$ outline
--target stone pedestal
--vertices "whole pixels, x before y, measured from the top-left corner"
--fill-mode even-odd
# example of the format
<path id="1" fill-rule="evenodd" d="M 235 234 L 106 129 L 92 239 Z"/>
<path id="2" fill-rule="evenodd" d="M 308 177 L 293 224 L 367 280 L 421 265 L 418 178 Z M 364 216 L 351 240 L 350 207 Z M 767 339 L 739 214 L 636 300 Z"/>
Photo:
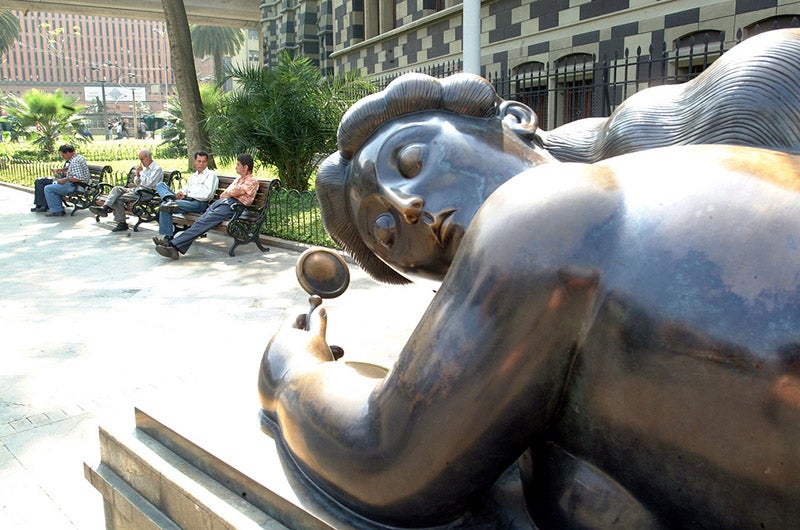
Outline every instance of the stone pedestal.
<path id="1" fill-rule="evenodd" d="M 229 393 L 221 397 L 206 394 L 204 399 L 192 399 L 190 405 L 157 403 L 135 408 L 135 423 L 100 428 L 100 461 L 84 464 L 86 477 L 103 496 L 107 529 L 141 529 L 149 528 L 218 529 L 277 528 L 308 529 L 377 529 L 387 528 L 365 520 L 341 507 L 315 488 L 299 478 L 270 433 L 261 427 L 255 393 L 239 392 L 239 396 Z M 533 529 L 524 509 L 517 471 L 514 465 L 475 506 L 472 511 L 446 528 Z"/>

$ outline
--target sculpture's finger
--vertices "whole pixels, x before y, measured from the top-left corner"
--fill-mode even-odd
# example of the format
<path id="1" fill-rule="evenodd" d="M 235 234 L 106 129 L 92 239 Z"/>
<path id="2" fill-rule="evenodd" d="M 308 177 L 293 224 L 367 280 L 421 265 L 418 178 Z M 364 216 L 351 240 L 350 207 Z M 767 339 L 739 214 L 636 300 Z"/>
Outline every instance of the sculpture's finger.
<path id="1" fill-rule="evenodd" d="M 322 307 L 316 311 L 310 312 L 308 316 L 306 330 L 317 336 L 324 341 L 326 340 L 327 316 L 326 308 Z"/>

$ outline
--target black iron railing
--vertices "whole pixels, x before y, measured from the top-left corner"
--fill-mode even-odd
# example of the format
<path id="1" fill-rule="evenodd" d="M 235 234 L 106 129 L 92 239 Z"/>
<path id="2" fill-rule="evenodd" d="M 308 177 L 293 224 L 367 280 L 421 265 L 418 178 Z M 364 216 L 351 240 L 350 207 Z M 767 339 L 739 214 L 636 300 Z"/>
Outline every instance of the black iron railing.
<path id="1" fill-rule="evenodd" d="M 336 248 L 335 244 L 326 233 L 322 224 L 319 206 L 315 193 L 311 191 L 301 192 L 284 188 L 274 190 L 270 202 L 267 219 L 263 229 L 264 234 L 284 239 Z M 51 176 L 51 169 L 59 164 L 50 162 L 0 157 L 0 181 L 32 188 L 37 178 Z M 111 185 L 126 185 L 128 173 L 117 171 L 108 176 L 106 180 Z"/>
<path id="2" fill-rule="evenodd" d="M 621 53 L 599 58 L 590 54 L 572 54 L 553 63 L 527 62 L 507 71 L 483 72 L 484 76 L 494 85 L 498 95 L 504 99 L 524 102 L 537 113 L 540 128 L 551 129 L 580 118 L 609 116 L 622 101 L 642 89 L 659 85 L 683 83 L 697 76 L 725 52 L 725 33 L 720 31 L 704 31 L 667 43 L 633 51 L 626 49 Z M 383 89 L 391 81 L 403 73 L 414 71 L 441 78 L 463 71 L 462 60 L 403 71 L 373 79 L 376 89 Z M 770 21 L 739 30 L 736 35 L 735 45 L 746 38 L 765 31 L 789 27 L 800 27 L 798 17 L 777 17 Z"/>

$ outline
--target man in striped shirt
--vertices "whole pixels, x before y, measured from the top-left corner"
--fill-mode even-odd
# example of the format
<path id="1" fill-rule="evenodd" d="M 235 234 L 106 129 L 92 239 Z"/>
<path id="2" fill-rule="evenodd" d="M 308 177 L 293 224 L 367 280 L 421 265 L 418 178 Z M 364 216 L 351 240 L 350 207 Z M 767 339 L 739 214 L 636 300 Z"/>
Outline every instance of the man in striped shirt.
<path id="1" fill-rule="evenodd" d="M 64 216 L 65 212 L 62 197 L 71 193 L 76 190 L 79 186 L 85 186 L 91 182 L 91 178 L 87 162 L 83 156 L 76 153 L 75 149 L 72 145 L 66 144 L 59 147 L 59 152 L 62 157 L 67 163 L 63 169 L 59 171 L 58 178 L 53 183 L 45 186 L 44 193 L 49 211 L 46 215 L 48 217 L 57 217 Z"/>

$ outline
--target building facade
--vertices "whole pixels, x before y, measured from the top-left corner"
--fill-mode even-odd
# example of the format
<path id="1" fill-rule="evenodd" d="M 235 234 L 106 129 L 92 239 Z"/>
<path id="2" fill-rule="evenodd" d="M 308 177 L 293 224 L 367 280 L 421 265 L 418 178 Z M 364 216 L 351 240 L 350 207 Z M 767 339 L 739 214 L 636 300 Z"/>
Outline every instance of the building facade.
<path id="1" fill-rule="evenodd" d="M 606 114 L 627 95 L 650 85 L 685 81 L 698 73 L 723 52 L 754 33 L 767 29 L 800 25 L 800 0 L 498 0 L 481 2 L 481 74 L 493 81 L 503 97 L 524 101 L 537 111 L 546 129 L 578 118 Z M 456 0 L 267 0 L 262 3 L 265 63 L 270 64 L 281 50 L 303 53 L 318 62 L 323 72 L 358 71 L 383 84 L 405 71 L 420 71 L 440 76 L 460 71 L 462 55 L 462 4 Z M 625 78 L 624 86 L 610 87 L 610 79 Z M 642 64 L 659 69 L 653 77 Z"/>
<path id="2" fill-rule="evenodd" d="M 85 105 L 89 111 L 105 98 L 109 116 L 131 116 L 135 102 L 140 113 L 156 113 L 164 109 L 167 96 L 172 94 L 174 82 L 166 24 L 161 21 L 121 19 L 98 16 L 34 12 L 13 12 L 20 21 L 21 31 L 20 38 L 12 49 L 2 56 L 0 64 L 0 89 L 5 94 L 19 95 L 33 88 L 49 92 L 61 89 L 65 95 L 76 98 L 79 104 Z M 227 65 L 257 65 L 261 64 L 260 37 L 258 31 L 246 30 L 245 43 L 236 57 L 227 59 Z M 214 76 L 212 57 L 194 60 L 199 81 L 212 81 Z"/>
<path id="3" fill-rule="evenodd" d="M 513 69 L 530 62 L 554 64 L 566 57 L 576 54 L 611 56 L 640 47 L 647 50 L 652 44 L 658 48 L 685 38 L 689 34 L 706 31 L 720 32 L 732 45 L 738 31 L 774 17 L 800 16 L 799 0 L 496 0 L 481 2 L 481 65 L 483 74 Z M 357 70 L 371 76 L 387 75 L 461 59 L 462 7 L 458 0 L 265 0 L 261 3 L 265 64 L 270 65 L 281 50 L 302 53 L 318 62 L 324 70 L 339 72 Z"/>
<path id="4" fill-rule="evenodd" d="M 51 92 L 59 88 L 67 95 L 76 98 L 81 105 L 92 106 L 104 91 L 108 112 L 118 114 L 131 114 L 134 98 L 138 104 L 154 112 L 163 109 L 168 94 L 174 84 L 166 27 L 163 22 L 143 20 L 116 19 L 98 16 L 32 12 L 14 12 L 20 21 L 21 35 L 15 46 L 3 56 L 0 66 L 1 88 L 5 94 L 19 95 L 33 88 Z"/>

